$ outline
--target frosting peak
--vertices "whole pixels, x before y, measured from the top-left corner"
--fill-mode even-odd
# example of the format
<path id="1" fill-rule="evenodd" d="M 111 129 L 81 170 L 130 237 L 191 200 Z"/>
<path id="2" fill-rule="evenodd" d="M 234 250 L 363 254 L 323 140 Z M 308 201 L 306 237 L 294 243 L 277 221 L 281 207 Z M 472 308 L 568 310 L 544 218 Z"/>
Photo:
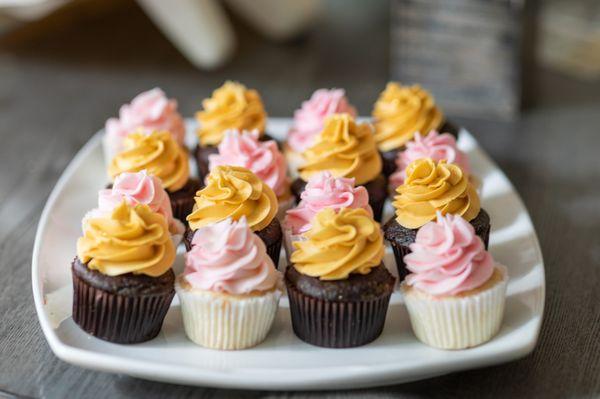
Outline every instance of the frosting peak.
<path id="1" fill-rule="evenodd" d="M 231 129 L 248 130 L 258 130 L 260 134 L 264 133 L 266 122 L 266 115 L 261 98 L 257 91 L 248 89 L 243 85 L 237 82 L 227 81 L 224 85 L 214 91 L 211 98 L 205 99 L 202 104 L 204 110 L 197 112 L 196 117 L 200 125 L 197 134 L 201 145 L 217 145 L 221 142 L 225 130 Z"/>
<path id="2" fill-rule="evenodd" d="M 243 216 L 247 218 L 247 223 L 253 231 L 260 231 L 269 225 L 277 213 L 278 207 L 277 198 L 272 189 L 251 171 L 243 167 L 231 166 L 217 166 L 208 174 L 205 188 L 196 193 L 194 210 L 187 218 L 190 228 L 194 230 L 230 218 L 237 221 Z"/>
<path id="3" fill-rule="evenodd" d="M 355 179 L 356 184 L 364 184 L 376 178 L 381 173 L 382 162 L 374 141 L 371 126 L 367 124 L 356 124 L 353 118 L 348 114 L 334 114 L 327 119 L 323 131 L 317 136 L 315 144 L 306 151 L 303 155 L 305 161 L 299 171 L 300 176 L 304 181 L 308 181 L 312 175 L 328 170 L 336 177 L 347 177 Z"/>
<path id="4" fill-rule="evenodd" d="M 291 256 L 291 261 L 298 272 L 313 277 L 317 277 L 323 280 L 337 280 L 346 279 L 352 273 L 368 274 L 372 268 L 381 264 L 384 253 L 383 240 L 379 224 L 373 220 L 370 214 L 362 208 L 354 209 L 344 208 L 337 212 L 330 208 L 325 208 L 316 215 L 311 229 L 303 235 L 307 240 L 294 242 L 295 250 Z"/>
<path id="5" fill-rule="evenodd" d="M 400 148 L 413 138 L 415 132 L 425 133 L 439 128 L 443 123 L 444 117 L 430 93 L 423 89 L 419 85 L 403 86 L 395 82 L 389 82 L 379 97 L 372 112 L 375 128 L 375 139 L 380 150 L 384 152 Z"/>
<path id="6" fill-rule="evenodd" d="M 125 140 L 125 150 L 114 157 L 109 165 L 108 172 L 113 179 L 118 175 L 124 172 L 138 172 L 144 170 L 160 179 L 164 188 L 170 192 L 177 191 L 185 185 L 189 177 L 189 167 L 187 151 L 173 140 L 169 132 L 163 131 L 161 132 L 154 132 L 148 135 L 142 132 L 130 133 Z"/>
<path id="7" fill-rule="evenodd" d="M 353 178 L 334 177 L 328 170 L 321 173 L 313 175 L 309 180 L 304 190 L 301 195 L 301 200 L 296 208 L 286 211 L 286 225 L 291 228 L 293 234 L 300 234 L 309 230 L 312 226 L 311 222 L 315 215 L 323 209 L 328 208 L 337 210 L 344 208 L 360 208 L 365 209 L 372 217 L 372 210 L 368 203 L 369 199 L 367 190 L 364 186 L 355 187 Z"/>
<path id="8" fill-rule="evenodd" d="M 84 234 L 77 242 L 77 254 L 79 258 L 89 268 L 109 276 L 123 275 L 127 273 L 142 274 L 154 277 L 164 274 L 172 265 L 176 256 L 175 248 L 171 240 L 166 220 L 162 215 L 154 212 L 146 205 L 129 206 L 124 200 L 108 215 L 88 219 L 84 226 Z"/>
<path id="9" fill-rule="evenodd" d="M 353 117 L 357 115 L 356 109 L 348 102 L 343 89 L 319 89 L 314 92 L 309 100 L 302 103 L 302 107 L 294 112 L 294 123 L 288 137 L 288 143 L 293 151 L 300 153 L 312 146 L 315 138 L 324 126 L 325 119 L 329 116 L 338 113 L 347 113 Z"/>
<path id="10" fill-rule="evenodd" d="M 494 262 L 491 256 L 485 249 L 482 240 L 476 236 L 473 226 L 459 216 L 448 214 L 444 216 L 437 212 L 437 222 L 429 222 L 418 230 L 415 243 L 410 245 L 411 252 L 403 258 L 410 273 L 406 278 L 406 284 L 435 296 L 454 295 L 480 287 L 490 279 L 494 271 Z"/>
<path id="11" fill-rule="evenodd" d="M 200 228 L 194 235 L 192 243 L 192 249 L 185 255 L 186 267 L 184 273 L 185 278 L 190 285 L 195 288 L 217 292 L 225 292 L 236 295 L 248 294 L 254 291 L 265 291 L 270 290 L 277 286 L 280 276 L 271 259 L 266 253 L 266 247 L 262 240 L 249 229 L 246 219 L 242 217 L 239 221 L 226 220 Z"/>
<path id="12" fill-rule="evenodd" d="M 239 166 L 244 167 L 252 171 L 272 189 L 278 197 L 284 196 L 288 192 L 287 165 L 284 156 L 279 150 L 275 141 L 271 140 L 263 142 L 259 141 L 259 134 L 257 130 L 250 132 L 247 131 L 241 132 L 237 130 L 229 130 L 224 133 L 224 137 L 218 147 L 218 154 L 213 154 L 209 156 L 209 169 L 212 170 L 215 166 L 226 165 Z"/>

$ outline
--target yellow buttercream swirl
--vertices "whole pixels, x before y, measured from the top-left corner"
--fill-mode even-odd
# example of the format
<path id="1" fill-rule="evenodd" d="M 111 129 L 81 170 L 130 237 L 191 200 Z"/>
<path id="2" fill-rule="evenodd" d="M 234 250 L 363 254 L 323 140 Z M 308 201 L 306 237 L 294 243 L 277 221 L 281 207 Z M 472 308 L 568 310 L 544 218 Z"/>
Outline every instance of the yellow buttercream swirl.
<path id="1" fill-rule="evenodd" d="M 196 113 L 196 117 L 200 126 L 197 132 L 200 143 L 204 146 L 209 145 L 216 146 L 221 142 L 224 136 L 224 131 L 229 129 L 250 130 L 257 129 L 261 135 L 264 133 L 267 116 L 259 93 L 255 90 L 250 90 L 238 82 L 227 81 L 224 85 L 214 91 L 211 98 L 206 99 L 202 102 L 203 110 Z"/>
<path id="2" fill-rule="evenodd" d="M 234 166 L 216 166 L 207 177 L 206 187 L 196 193 L 194 211 L 186 218 L 192 230 L 230 218 L 238 220 L 245 215 L 249 227 L 254 231 L 260 231 L 269 225 L 277 213 L 278 207 L 277 198 L 272 189 L 252 172 L 246 168 Z"/>
<path id="3" fill-rule="evenodd" d="M 296 250 L 292 253 L 291 261 L 298 272 L 313 277 L 317 277 L 323 280 L 337 280 L 346 279 L 351 273 L 368 274 L 372 268 L 381 264 L 384 253 L 383 239 L 379 224 L 375 222 L 367 211 L 361 208 L 343 208 L 338 212 L 330 208 L 325 208 L 315 215 L 311 229 L 303 235 L 307 240 L 294 242 Z"/>
<path id="4" fill-rule="evenodd" d="M 321 133 L 317 136 L 315 144 L 303 154 L 304 162 L 299 169 L 300 176 L 304 181 L 308 181 L 312 175 L 325 171 L 329 171 L 336 177 L 354 178 L 357 185 L 364 184 L 375 179 L 381 173 L 382 162 L 373 137 L 371 126 L 367 124 L 357 124 L 349 114 L 336 114 L 331 116 L 326 120 L 324 128 Z"/>
<path id="5" fill-rule="evenodd" d="M 127 205 L 124 200 L 109 216 L 93 218 L 86 221 L 84 228 L 84 234 L 77 242 L 77 254 L 79 258 L 89 268 L 109 276 L 116 276 L 128 273 L 143 274 L 154 277 L 164 274 L 171 266 L 175 259 L 176 251 L 171 239 L 166 219 L 161 215 L 152 211 L 147 205 L 143 204 L 134 207 Z"/>
<path id="6" fill-rule="evenodd" d="M 177 191 L 185 185 L 189 178 L 189 167 L 187 151 L 177 143 L 169 132 L 165 131 L 157 132 L 148 135 L 141 132 L 135 132 L 128 135 L 124 141 L 125 150 L 116 155 L 109 166 L 108 173 L 113 179 L 123 172 L 135 173 L 144 170 L 160 179 L 164 188 L 170 192 Z"/>
<path id="7" fill-rule="evenodd" d="M 443 125 L 444 117 L 430 93 L 423 89 L 419 85 L 403 86 L 394 82 L 389 82 L 379 97 L 372 112 L 375 128 L 375 139 L 380 150 L 384 152 L 400 148 L 413 138 L 416 131 L 426 135 L 432 130 L 438 129 Z"/>
<path id="8" fill-rule="evenodd" d="M 436 211 L 440 211 L 443 215 L 448 213 L 462 216 L 465 220 L 470 221 L 480 213 L 480 201 L 477 193 L 467 174 L 458 166 L 454 164 L 449 164 L 444 160 L 437 163 L 430 158 L 421 158 L 409 164 L 406 170 L 406 178 L 404 183 L 395 190 L 399 194 L 395 196 L 393 204 L 396 210 L 396 219 L 399 224 L 407 228 L 413 229 L 421 227 L 428 222 L 436 219 Z"/>

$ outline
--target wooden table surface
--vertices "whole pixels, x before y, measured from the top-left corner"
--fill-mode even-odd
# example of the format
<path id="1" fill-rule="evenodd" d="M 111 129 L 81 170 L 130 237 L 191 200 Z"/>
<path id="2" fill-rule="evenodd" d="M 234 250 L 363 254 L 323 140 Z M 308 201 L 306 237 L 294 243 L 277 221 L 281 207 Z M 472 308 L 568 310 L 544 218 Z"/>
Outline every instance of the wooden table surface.
<path id="1" fill-rule="evenodd" d="M 0 39 L 0 288 L 0 390 L 30 397 L 69 398 L 89 397 L 98 398 L 134 397 L 147 398 L 226 397 L 230 398 L 279 397 L 385 398 L 390 397 L 591 397 L 600 395 L 600 159 L 600 84 L 579 82 L 542 70 L 537 70 L 537 104 L 517 122 L 490 122 L 459 118 L 475 135 L 516 186 L 530 212 L 540 239 L 546 266 L 547 291 L 545 316 L 538 346 L 531 355 L 512 363 L 454 374 L 414 383 L 367 390 L 329 393 L 275 393 L 215 390 L 157 383 L 124 376 L 85 370 L 59 361 L 48 348 L 37 321 L 31 291 L 30 261 L 35 231 L 43 205 L 56 180 L 78 149 L 117 111 L 117 107 L 139 92 L 157 85 L 179 100 L 182 113 L 192 115 L 200 106 L 200 101 L 226 79 L 237 79 L 261 91 L 270 115 L 287 116 L 317 87 L 344 87 L 362 115 L 368 114 L 377 95 L 386 83 L 388 68 L 386 3 L 354 2 L 352 7 L 336 8 L 335 18 L 321 20 L 312 36 L 288 46 L 267 43 L 245 28 L 238 28 L 242 45 L 233 63 L 218 72 L 200 72 L 189 65 L 158 32 L 134 4 L 94 12 L 75 21 L 68 13 Z"/>

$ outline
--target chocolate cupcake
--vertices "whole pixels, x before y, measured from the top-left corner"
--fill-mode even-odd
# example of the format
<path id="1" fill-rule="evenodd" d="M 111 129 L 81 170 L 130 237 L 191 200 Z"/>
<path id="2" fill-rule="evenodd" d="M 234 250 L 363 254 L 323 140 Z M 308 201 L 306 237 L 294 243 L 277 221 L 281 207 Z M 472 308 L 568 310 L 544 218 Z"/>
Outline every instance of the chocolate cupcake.
<path id="1" fill-rule="evenodd" d="M 393 205 L 396 211 L 396 216 L 388 221 L 384 227 L 384 237 L 390 242 L 394 252 L 399 275 L 401 280 L 407 275 L 403 259 L 410 251 L 410 245 L 414 242 L 418 228 L 431 221 L 436 219 L 436 212 L 459 215 L 472 224 L 476 233 L 482 240 L 487 248 L 490 230 L 490 217 L 480 206 L 479 197 L 467 174 L 458 166 L 454 164 L 449 164 L 444 160 L 436 162 L 429 158 L 423 158 L 410 163 L 406 169 L 406 178 L 403 184 L 397 188 Z"/>
<path id="2" fill-rule="evenodd" d="M 364 345 L 376 339 L 382 332 L 389 303 L 395 280 L 382 263 L 384 251 L 383 240 L 379 226 L 365 210 L 344 208 L 337 212 L 327 207 L 315 216 L 312 227 L 305 235 L 305 240 L 293 243 L 296 248 L 291 257 L 291 266 L 286 270 L 285 279 L 289 299 L 293 330 L 300 339 L 312 345 L 333 348 L 354 347 Z"/>
<path id="3" fill-rule="evenodd" d="M 444 115 L 429 92 L 423 89 L 419 85 L 403 86 L 395 82 L 390 82 L 379 96 L 372 113 L 375 129 L 375 139 L 383 160 L 383 173 L 387 178 L 396 170 L 395 162 L 398 151 L 402 150 L 408 141 L 412 140 L 416 131 L 426 135 L 432 130 L 438 130 L 458 136 L 458 129 L 445 121 Z"/>
<path id="4" fill-rule="evenodd" d="M 191 241 L 194 231 L 202 227 L 230 218 L 238 220 L 245 215 L 249 227 L 262 239 L 266 246 L 267 252 L 275 264 L 278 265 L 282 241 L 282 232 L 280 224 L 276 217 L 278 207 L 277 198 L 272 189 L 251 171 L 243 167 L 231 166 L 217 166 L 208 174 L 206 187 L 196 193 L 195 204 L 192 212 L 187 218 L 190 230 L 186 233 L 184 240 L 187 249 L 191 250 Z"/>
<path id="5" fill-rule="evenodd" d="M 98 338 L 117 343 L 137 343 L 153 339 L 159 332 L 174 295 L 174 274 L 171 267 L 175 259 L 175 247 L 171 241 L 166 218 L 162 215 L 152 211 L 148 205 L 129 205 L 124 201 L 108 215 L 87 218 L 83 224 L 83 236 L 77 241 L 77 256 L 72 264 L 72 272 L 74 293 L 73 302 L 73 320 L 85 331 Z"/>
<path id="6" fill-rule="evenodd" d="M 108 168 L 108 173 L 113 180 L 120 174 L 124 172 L 134 173 L 146 170 L 148 174 L 158 177 L 161 181 L 163 186 L 169 195 L 174 216 L 183 221 L 193 206 L 193 198 L 196 191 L 202 187 L 199 180 L 190 178 L 187 150 L 174 141 L 170 133 L 165 131 L 156 131 L 150 134 L 139 132 L 129 134 L 124 141 L 125 150 L 117 154 L 112 160 Z"/>
<path id="7" fill-rule="evenodd" d="M 354 178 L 356 185 L 364 186 L 369 194 L 369 202 L 376 220 L 381 221 L 384 203 L 387 196 L 387 185 L 385 177 L 381 173 L 382 163 L 376 147 L 370 124 L 357 124 L 349 114 L 335 114 L 326 120 L 324 129 L 320 132 L 313 145 L 303 153 L 304 162 L 299 170 L 299 177 L 292 185 L 292 190 L 298 202 L 300 200 L 301 194 L 311 176 L 328 170 L 333 176 L 338 177 Z"/>
<path id="8" fill-rule="evenodd" d="M 224 85 L 213 92 L 212 97 L 204 100 L 202 104 L 203 109 L 195 114 L 199 125 L 197 133 L 199 143 L 195 151 L 199 177 L 202 181 L 209 172 L 209 155 L 218 153 L 218 145 L 223 139 L 226 130 L 235 129 L 252 131 L 257 129 L 261 141 L 265 134 L 267 115 L 258 91 L 251 89 L 247 89 L 244 85 L 237 82 L 227 81 Z"/>

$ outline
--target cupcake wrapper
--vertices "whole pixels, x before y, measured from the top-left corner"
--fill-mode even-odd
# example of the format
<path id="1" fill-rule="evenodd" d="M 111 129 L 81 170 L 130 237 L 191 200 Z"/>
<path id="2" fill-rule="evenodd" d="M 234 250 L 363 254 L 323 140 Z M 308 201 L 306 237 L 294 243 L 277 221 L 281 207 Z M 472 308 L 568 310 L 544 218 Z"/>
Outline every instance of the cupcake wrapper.
<path id="1" fill-rule="evenodd" d="M 174 217 L 181 221 L 185 221 L 187 216 L 191 213 L 194 205 L 194 197 L 192 196 L 188 198 L 178 198 L 171 201 L 172 212 Z"/>
<path id="2" fill-rule="evenodd" d="M 283 222 L 287 211 L 290 209 L 295 206 L 296 201 L 294 196 L 290 195 L 288 199 L 281 201 L 279 201 L 278 205 L 278 211 L 276 216 L 280 222 Z"/>
<path id="3" fill-rule="evenodd" d="M 405 284 L 401 284 L 401 288 L 414 332 L 417 338 L 424 343 L 430 346 L 442 349 L 463 349 L 479 345 L 491 339 L 499 330 L 504 312 L 507 282 L 506 271 L 503 271 L 505 279 L 486 290 L 470 296 L 444 298 L 438 299 L 405 293 Z"/>
<path id="4" fill-rule="evenodd" d="M 132 296 L 113 294 L 90 285 L 73 273 L 73 286 L 74 290 L 72 319 L 86 332 L 98 338 L 111 342 L 129 344 L 147 341 L 157 336 L 161 328 L 175 292 L 174 290 L 165 294 Z"/>
<path id="5" fill-rule="evenodd" d="M 266 246 L 266 251 L 268 255 L 272 260 L 277 269 L 279 264 L 281 251 L 282 241 L 282 237 L 280 237 L 277 241 L 271 244 Z"/>
<path id="6" fill-rule="evenodd" d="M 373 213 L 373 217 L 376 221 L 381 222 L 382 219 L 384 206 L 386 197 L 384 195 L 384 197 L 380 199 L 376 199 L 372 197 L 369 198 L 369 205 L 371 206 Z"/>
<path id="7" fill-rule="evenodd" d="M 249 296 L 245 298 L 235 297 L 228 298 L 225 294 L 216 294 L 206 291 L 184 289 L 176 282 L 176 291 L 180 300 L 185 332 L 189 339 L 199 345 L 207 348 L 223 350 L 238 350 L 252 347 L 257 345 L 263 341 L 271 328 L 277 312 L 281 291 L 277 289 L 259 296 Z"/>
<path id="8" fill-rule="evenodd" d="M 378 338 L 383 330 L 391 293 L 373 300 L 357 302 L 341 302 L 327 301 L 308 296 L 297 290 L 291 283 L 286 280 L 293 329 L 295 334 L 302 340 L 313 345 L 330 348 L 346 348 L 364 345 Z"/>

